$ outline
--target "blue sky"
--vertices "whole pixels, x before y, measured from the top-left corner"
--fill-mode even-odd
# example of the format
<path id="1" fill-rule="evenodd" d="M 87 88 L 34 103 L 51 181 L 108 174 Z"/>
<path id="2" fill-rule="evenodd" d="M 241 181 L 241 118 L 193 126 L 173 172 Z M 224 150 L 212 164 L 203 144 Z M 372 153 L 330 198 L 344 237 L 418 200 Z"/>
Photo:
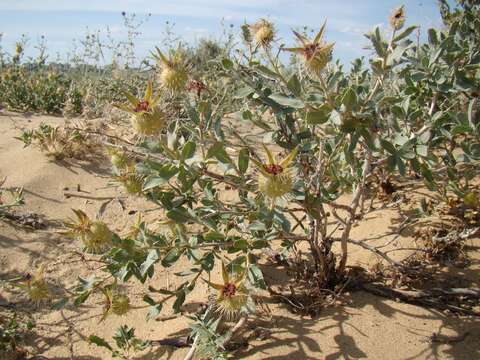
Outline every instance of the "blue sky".
<path id="1" fill-rule="evenodd" d="M 45 35 L 50 53 L 64 56 L 72 50 L 72 39 L 80 39 L 86 32 L 87 28 L 91 30 L 103 30 L 108 26 L 116 39 L 125 38 L 125 30 L 122 25 L 121 11 L 140 15 L 151 13 L 150 20 L 139 29 L 143 33 L 137 44 L 137 54 L 144 57 L 155 45 L 160 44 L 166 21 L 175 24 L 174 31 L 187 42 L 194 42 L 201 37 L 218 38 L 222 36 L 222 18 L 227 27 L 233 23 L 233 30 L 238 32 L 240 24 L 253 22 L 260 18 L 267 18 L 275 23 L 282 42 L 290 46 L 293 42 L 290 30 L 304 25 L 317 28 L 327 19 L 326 40 L 336 42 L 334 56 L 345 62 L 362 55 L 369 55 L 363 48 L 368 42 L 362 35 L 377 25 L 388 31 L 387 19 L 392 9 L 404 3 L 407 11 L 407 24 L 421 25 L 424 34 L 429 27 L 440 26 L 441 23 L 436 0 L 247 0 L 84 0 L 80 1 L 42 0 L 0 0 L 0 31 L 3 35 L 1 46 L 6 50 L 11 52 L 15 43 L 23 33 L 30 39 L 27 55 L 34 56 L 37 50 L 33 47 L 41 35 Z"/>

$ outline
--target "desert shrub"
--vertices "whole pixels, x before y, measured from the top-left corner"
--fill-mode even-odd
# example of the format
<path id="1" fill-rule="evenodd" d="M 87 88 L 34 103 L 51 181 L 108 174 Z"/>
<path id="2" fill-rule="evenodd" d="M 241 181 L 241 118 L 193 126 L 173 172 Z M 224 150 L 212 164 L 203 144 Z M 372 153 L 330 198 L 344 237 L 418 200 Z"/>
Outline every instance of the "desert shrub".
<path id="1" fill-rule="evenodd" d="M 2 69 L 1 73 L 0 92 L 0 103 L 8 109 L 19 111 L 31 111 L 55 114 L 60 113 L 66 100 L 66 89 L 70 86 L 70 81 L 62 74 L 47 67 L 43 67 L 32 70 L 28 69 L 29 65 L 17 65 L 13 64 Z"/>
<path id="2" fill-rule="evenodd" d="M 5 188 L 3 187 L 7 178 L 3 178 L 0 182 L 0 217 L 2 212 L 6 211 L 11 208 L 22 205 L 23 203 L 22 189 L 17 189 Z M 5 195 L 5 192 L 9 194 L 8 199 Z"/>
<path id="3" fill-rule="evenodd" d="M 151 293 L 144 296 L 151 318 L 159 314 L 165 301 L 175 297 L 174 310 L 178 313 L 192 290 L 202 278 L 217 295 L 208 302 L 208 310 L 194 320 L 194 346 L 206 358 L 222 358 L 231 334 L 218 325 L 233 319 L 240 319 L 234 329 L 248 316 L 255 313 L 255 294 L 266 287 L 258 262 L 264 248 L 276 247 L 285 257 L 304 241 L 311 251 L 302 261 L 306 276 L 297 278 L 298 293 L 319 297 L 336 290 L 347 279 L 348 246 L 362 244 L 351 239 L 350 232 L 368 196 L 367 183 L 375 178 L 386 184 L 392 179 L 424 178 L 430 188 L 443 195 L 455 193 L 469 206 L 479 206 L 468 185 L 478 173 L 479 130 L 477 97 L 479 56 L 475 24 L 479 10 L 478 5 L 462 2 L 454 13 L 443 5 L 442 10 L 447 28 L 443 30 L 430 29 L 428 43 L 418 44 L 409 38 L 416 26 L 404 27 L 405 8 L 396 9 L 390 18 L 391 34 L 388 41 L 378 28 L 368 34 L 373 54 L 368 67 L 360 59 L 353 62 L 351 70 L 346 73 L 341 65 L 331 63 L 333 46 L 324 40 L 324 26 L 313 39 L 294 31 L 297 47 L 275 49 L 275 27 L 265 19 L 242 30 L 247 46 L 237 52 L 238 56 L 219 60 L 213 59 L 216 78 L 235 84 L 235 93 L 215 98 L 200 90 L 194 97 L 184 94 L 186 67 L 176 66 L 184 60 L 181 53 L 174 53 L 175 61 L 161 55 L 160 72 L 168 69 L 168 79 L 183 80 L 168 88 L 176 100 L 160 102 L 164 90 L 155 93 L 150 82 L 143 97 L 128 94 L 128 104 L 120 107 L 131 114 L 134 128 L 142 139 L 137 152 L 149 154 L 141 161 L 114 161 L 114 168 L 120 175 L 128 192 L 145 196 L 165 209 L 165 218 L 171 225 L 171 233 L 153 234 L 145 223 L 140 223 L 136 232 L 125 238 L 105 232 L 101 242 L 111 247 L 102 257 L 109 262 L 108 272 L 119 282 L 133 278 L 146 283 L 159 266 L 169 267 L 183 257 L 190 261 L 190 269 L 177 274 L 186 280 L 174 290 L 162 289 L 163 298 Z M 278 55 L 282 50 L 300 55 L 301 69 L 286 69 Z M 258 146 L 258 138 L 241 132 L 236 125 L 243 122 L 264 133 L 262 146 Z M 168 117 L 165 107 L 176 106 L 180 96 L 187 116 Z M 93 278 L 82 289 L 76 302 L 84 302 L 95 287 Z M 76 236 L 87 236 L 91 230 L 78 223 Z M 332 216 L 341 228 L 337 234 L 330 224 Z M 232 198 L 221 197 L 223 189 L 231 189 Z M 347 206 L 338 200 L 344 195 L 351 195 Z M 391 265 L 402 266 L 384 254 L 380 254 Z M 221 267 L 221 280 L 210 273 Z M 218 88 L 219 82 L 207 82 L 205 86 Z M 334 252 L 334 242 L 340 242 L 340 253 Z M 237 107 L 233 114 L 224 111 Z"/>
<path id="4" fill-rule="evenodd" d="M 20 316 L 14 313 L 10 313 L 8 314 L 0 314 L 0 354 L 8 355 L 10 353 L 15 353 L 15 358 L 22 357 L 28 354 L 22 348 L 21 346 L 24 341 L 25 336 L 33 329 L 35 325 L 33 321 L 29 318 Z"/>
<path id="5" fill-rule="evenodd" d="M 79 123 L 72 126 L 51 126 L 42 122 L 37 129 L 29 130 L 23 130 L 21 134 L 16 138 L 24 143 L 24 148 L 33 145 L 48 156 L 55 160 L 60 160 L 66 158 L 85 158 L 93 156 L 96 152 L 96 148 L 98 148 L 98 143 L 90 135 L 93 131 L 89 130 L 88 126 L 84 126 L 84 124 Z"/>
<path id="6" fill-rule="evenodd" d="M 296 293 L 321 299 L 342 286 L 348 277 L 347 260 L 350 245 L 365 246 L 350 237 L 352 226 L 361 216 L 364 201 L 368 198 L 367 184 L 377 181 L 387 185 L 392 179 L 424 178 L 431 189 L 446 194 L 452 189 L 476 207 L 467 186 L 478 173 L 478 129 L 476 94 L 479 57 L 475 23 L 479 8 L 466 2 L 453 14 L 442 7 L 447 28 L 443 30 L 430 29 L 428 43 L 419 44 L 409 38 L 416 26 L 405 27 L 405 9 L 397 8 L 390 18 L 391 32 L 389 39 L 378 28 L 366 35 L 372 46 L 372 56 L 367 65 L 360 59 L 354 61 L 349 71 L 331 61 L 333 46 L 324 39 L 324 25 L 313 38 L 294 32 L 297 43 L 294 47 L 275 49 L 275 26 L 264 19 L 242 29 L 245 45 L 228 58 L 210 60 L 216 76 L 203 85 L 224 96 L 212 96 L 198 84 L 194 97 L 185 93 L 189 70 L 184 53 L 174 50 L 168 55 L 159 52 L 160 89 L 156 93 L 150 81 L 143 96 L 127 93 L 128 104 L 118 106 L 131 115 L 133 127 L 140 139 L 133 162 L 125 153 L 112 153 L 114 172 L 128 193 L 145 196 L 163 208 L 171 231 L 154 234 L 143 221 L 129 237 L 121 237 L 108 231 L 91 230 L 95 223 L 87 217 L 69 224 L 75 236 L 84 239 L 92 236 L 108 250 L 102 255 L 115 282 L 138 281 L 147 282 L 160 267 L 172 267 L 181 257 L 190 261 L 190 268 L 177 274 L 185 280 L 175 290 L 154 289 L 143 298 L 149 308 L 149 319 L 157 316 L 167 300 L 174 298 L 173 310 L 179 313 L 191 290 L 203 279 L 216 295 L 208 301 L 207 311 L 195 318 L 193 328 L 194 347 L 206 358 L 223 358 L 232 333 L 247 317 L 255 313 L 257 292 L 267 288 L 258 262 L 266 248 L 277 248 L 282 257 L 294 252 L 299 243 L 306 243 L 310 251 L 300 259 L 304 276 L 296 276 Z M 97 288 L 98 281 L 93 277 L 82 282 L 76 302 L 82 304 Z M 108 303 L 123 304 L 117 314 L 129 312 L 129 294 L 113 292 Z M 299 68 L 288 68 L 281 63 L 279 54 L 284 50 L 299 55 Z M 402 265 L 374 249 L 388 263 L 401 269 Z M 178 107 L 180 98 L 183 112 L 168 113 L 168 107 Z M 255 130 L 242 133 L 240 123 L 251 125 Z M 240 319 L 231 330 L 222 330 L 233 319 Z M 227 200 L 221 193 L 229 188 L 233 196 Z M 220 82 L 235 85 L 222 92 Z M 345 195 L 351 198 L 347 205 L 338 200 Z M 261 147 L 254 133 L 263 134 Z M 221 269 L 221 278 L 216 280 L 215 269 Z M 337 254 L 333 245 L 337 242 L 341 245 Z"/>
<path id="7" fill-rule="evenodd" d="M 207 307 L 192 318 L 192 350 L 209 359 L 219 359 L 228 357 L 228 345 L 235 331 L 257 312 L 258 294 L 268 288 L 259 263 L 268 248 L 277 250 L 279 262 L 294 253 L 300 270 L 295 277 L 295 293 L 313 300 L 305 311 L 314 316 L 320 309 L 317 305 L 347 285 L 349 274 L 347 264 L 350 246 L 360 246 L 372 251 L 401 273 L 404 266 L 376 248 L 351 238 L 351 230 L 355 223 L 362 220 L 364 202 L 374 195 L 367 187 L 375 185 L 389 192 L 393 182 L 423 179 L 447 206 L 455 195 L 465 208 L 478 210 L 478 196 L 471 182 L 478 175 L 479 137 L 478 105 L 479 71 L 478 22 L 480 7 L 475 1 L 461 1 L 453 12 L 445 1 L 440 5 L 446 29 L 429 29 L 426 43 L 411 40 L 417 26 L 405 26 L 405 8 L 399 7 L 390 16 L 390 34 L 384 34 L 378 27 L 366 35 L 371 44 L 371 59 L 356 59 L 349 70 L 332 61 L 333 44 L 325 39 L 325 24 L 311 37 L 295 31 L 291 47 L 277 46 L 275 25 L 266 20 L 242 27 L 243 46 L 230 53 L 206 43 L 198 54 L 209 53 L 207 63 L 179 46 L 167 51 L 157 49 L 155 75 L 122 76 L 107 80 L 100 78 L 90 83 L 81 106 L 96 115 L 96 104 L 111 100 L 129 116 L 138 141 L 109 144 L 114 178 L 131 195 L 142 196 L 157 204 L 164 212 L 162 223 L 169 225 L 165 231 L 155 232 L 141 219 L 125 237 L 112 232 L 105 223 L 90 218 L 78 209 L 66 225 L 68 234 L 83 244 L 86 252 L 97 254 L 105 264 L 106 276 L 80 279 L 74 303 L 81 306 L 96 291 L 105 297 L 103 317 L 121 316 L 133 310 L 131 295 L 121 290 L 119 284 L 131 281 L 148 282 L 161 267 L 169 268 L 182 259 L 190 265 L 175 275 L 184 280 L 174 290 L 149 287 L 143 296 L 149 319 L 159 316 L 166 301 L 173 300 L 173 310 L 178 314 L 194 288 L 203 282 L 214 295 L 205 300 Z M 134 337 L 133 328 L 121 327 L 133 342 L 117 345 L 128 349 L 143 348 L 144 343 Z M 295 66 L 285 66 L 281 60 L 284 51 L 299 56 Z M 117 352 L 105 340 L 95 336 L 89 339 L 96 344 Z M 301 254 L 295 250 L 304 243 L 309 252 Z"/>

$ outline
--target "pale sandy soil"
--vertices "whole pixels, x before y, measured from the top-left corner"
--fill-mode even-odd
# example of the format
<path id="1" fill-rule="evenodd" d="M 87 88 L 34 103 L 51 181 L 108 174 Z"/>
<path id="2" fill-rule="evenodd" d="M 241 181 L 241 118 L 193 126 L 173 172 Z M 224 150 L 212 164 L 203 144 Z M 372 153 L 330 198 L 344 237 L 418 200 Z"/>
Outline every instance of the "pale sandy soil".
<path id="1" fill-rule="evenodd" d="M 73 160 L 53 162 L 34 147 L 24 149 L 22 143 L 13 137 L 19 135 L 19 128 L 34 128 L 42 121 L 54 124 L 63 124 L 64 118 L 29 116 L 0 112 L 0 177 L 7 176 L 6 187 L 24 187 L 25 205 L 15 211 L 19 214 L 36 213 L 42 216 L 48 227 L 44 230 L 33 230 L 0 220 L 0 281 L 30 272 L 42 264 L 46 266 L 46 277 L 53 294 L 58 297 L 76 285 L 77 276 L 87 276 L 95 272 L 96 263 L 83 263 L 75 252 L 81 249 L 81 245 L 60 234 L 62 221 L 71 215 L 71 208 L 82 209 L 94 218 L 104 201 L 64 197 L 64 191 L 76 191 L 78 185 L 86 196 L 98 197 L 121 196 L 121 201 L 114 200 L 106 208 L 101 218 L 118 232 L 125 231 L 136 218 L 134 212 L 148 210 L 153 206 L 142 200 L 126 197 L 109 184 L 109 165 L 104 161 L 93 162 Z M 293 315 L 283 304 L 267 303 L 271 312 L 249 322 L 249 329 L 264 327 L 271 331 L 271 335 L 262 340 L 249 340 L 249 346 L 235 353 L 237 359 L 407 359 L 480 359 L 480 321 L 471 318 L 462 317 L 388 300 L 362 292 L 345 295 L 343 304 L 323 310 L 318 318 Z M 99 322 L 102 298 L 94 296 L 78 309 L 70 305 L 60 311 L 51 311 L 47 303 L 38 307 L 31 304 L 18 293 L 4 291 L 0 296 L 0 301 L 16 303 L 16 308 L 32 312 L 37 326 L 27 340 L 27 350 L 39 359 L 78 359 L 82 360 L 109 359 L 109 354 L 89 344 L 85 339 L 92 333 L 110 340 L 114 329 L 123 324 L 135 327 L 138 338 L 155 340 L 187 334 L 188 319 L 181 317 L 165 321 L 145 321 L 146 309 L 132 311 L 123 317 L 109 317 L 105 322 Z M 366 220 L 354 229 L 352 237 L 356 239 L 372 238 L 371 244 L 384 244 L 393 237 L 387 233 L 395 231 L 402 219 L 396 208 L 371 212 Z M 468 268 L 445 267 L 445 277 L 456 275 L 455 281 L 462 286 L 479 286 L 480 257 L 478 252 L 479 240 L 469 240 L 469 254 L 472 260 Z M 137 355 L 136 359 L 182 359 L 188 350 L 165 347 L 155 347 Z M 151 283 L 156 288 L 166 287 L 173 288 L 180 283 L 173 273 L 188 266 L 185 260 L 168 270 L 159 270 Z M 351 265 L 369 266 L 378 261 L 373 254 L 351 246 Z M 188 298 L 185 311 L 194 311 L 195 305 L 207 301 L 206 289 L 199 285 Z M 266 281 L 273 284 L 284 282 L 284 270 L 280 267 L 265 265 Z M 462 341 L 445 344 L 430 341 L 434 333 L 449 336 L 461 335 L 468 331 L 468 335 Z M 147 285 L 133 284 L 127 287 L 135 305 L 143 305 L 141 299 Z M 412 239 L 407 232 L 398 239 L 398 244 L 412 244 Z M 158 213 L 148 212 L 145 218 L 154 223 L 158 218 Z M 172 314 L 171 307 L 165 305 L 163 314 Z"/>

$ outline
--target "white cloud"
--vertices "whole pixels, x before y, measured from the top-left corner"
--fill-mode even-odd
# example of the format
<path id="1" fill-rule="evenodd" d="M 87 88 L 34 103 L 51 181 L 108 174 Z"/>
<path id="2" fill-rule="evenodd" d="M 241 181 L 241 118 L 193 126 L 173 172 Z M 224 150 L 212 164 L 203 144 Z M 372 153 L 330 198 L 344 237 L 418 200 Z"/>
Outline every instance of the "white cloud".
<path id="1" fill-rule="evenodd" d="M 179 24 L 179 34 L 187 40 L 195 40 L 200 37 L 220 35 L 220 22 L 222 18 L 227 23 L 239 24 L 245 20 L 250 23 L 260 18 L 267 18 L 275 23 L 286 43 L 293 42 L 289 28 L 300 28 L 304 25 L 317 30 L 327 18 L 326 40 L 335 42 L 339 54 L 344 57 L 348 57 L 359 52 L 366 39 L 361 40 L 363 34 L 372 30 L 377 22 L 383 31 L 389 31 L 386 22 L 391 9 L 395 5 L 393 0 L 383 1 L 371 0 L 190 0 L 32 0 L 0 0 L 0 18 L 7 22 L 5 27 L 2 20 L 2 28 L 9 32 L 12 40 L 24 32 L 31 34 L 46 31 L 47 39 L 56 38 L 75 37 L 84 32 L 84 21 L 89 23 L 91 27 L 104 29 L 106 25 L 102 18 L 114 19 L 109 28 L 116 39 L 124 35 L 123 27 L 117 25 L 121 10 L 129 13 L 161 15 L 143 25 L 150 31 L 145 33 L 140 40 L 142 46 L 154 40 L 156 45 L 161 35 L 160 27 L 167 18 L 172 23 Z M 408 10 L 408 23 L 426 26 L 438 24 L 438 12 L 433 5 L 419 7 L 418 1 L 404 0 Z M 86 11 L 97 12 L 94 17 L 81 13 L 75 26 L 57 28 L 54 21 L 49 21 L 57 15 L 48 14 L 42 15 L 41 11 Z M 32 16 L 39 20 L 31 24 L 27 21 L 13 20 L 14 16 L 3 10 L 24 10 L 33 11 L 17 19 L 27 19 Z M 119 17 L 103 14 L 97 15 L 101 11 L 115 12 Z"/>
<path id="2" fill-rule="evenodd" d="M 0 10 L 62 11 L 104 11 L 146 13 L 161 15 L 186 16 L 197 18 L 224 18 L 228 20 L 253 20 L 263 17 L 270 17 L 284 24 L 293 26 L 304 25 L 299 22 L 305 21 L 306 25 L 320 24 L 329 15 L 339 19 L 352 20 L 353 16 L 358 15 L 357 11 L 352 11 L 353 6 L 340 6 L 336 1 L 286 0 L 164 0 L 160 1 L 142 0 L 87 0 L 79 1 L 45 0 L 26 0 L 0 1 Z M 342 4 L 349 2 L 354 0 L 346 0 Z M 295 17 L 300 20 L 291 20 Z"/>
<path id="3" fill-rule="evenodd" d="M 117 34 L 122 32 L 123 30 L 121 26 L 119 25 L 112 25 L 114 26 L 109 26 L 109 29 L 112 34 Z"/>
<path id="4" fill-rule="evenodd" d="M 347 26 L 343 28 L 338 32 L 349 34 L 358 35 L 362 35 L 370 31 L 370 28 L 366 26 L 365 27 Z"/>

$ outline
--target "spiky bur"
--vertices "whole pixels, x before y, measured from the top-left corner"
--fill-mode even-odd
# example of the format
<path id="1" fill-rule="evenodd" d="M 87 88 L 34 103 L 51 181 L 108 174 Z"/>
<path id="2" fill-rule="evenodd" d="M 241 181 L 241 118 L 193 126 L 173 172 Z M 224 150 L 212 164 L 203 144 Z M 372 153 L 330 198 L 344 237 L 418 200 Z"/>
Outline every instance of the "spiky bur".
<path id="1" fill-rule="evenodd" d="M 293 189 L 294 181 L 292 169 L 289 166 L 296 156 L 298 152 L 298 147 L 296 148 L 280 162 L 276 162 L 272 154 L 268 148 L 264 146 L 265 151 L 268 159 L 268 163 L 261 163 L 253 159 L 252 159 L 256 165 L 259 171 L 258 186 L 259 191 L 266 197 L 272 200 L 273 205 L 277 199 L 286 197 L 289 192 Z"/>
<path id="2" fill-rule="evenodd" d="M 44 266 L 41 266 L 36 272 L 33 276 L 29 274 L 24 282 L 18 286 L 23 289 L 30 300 L 38 304 L 42 301 L 48 299 L 50 296 L 50 292 L 46 283 L 44 275 Z"/>
<path id="3" fill-rule="evenodd" d="M 144 97 L 140 99 L 127 92 L 124 93 L 128 100 L 128 104 L 114 106 L 131 114 L 132 114 L 131 122 L 134 129 L 137 134 L 144 136 L 154 135 L 158 133 L 166 127 L 166 115 L 158 105 L 160 99 L 160 95 L 153 97 L 153 91 L 152 82 L 148 81 Z"/>
<path id="4" fill-rule="evenodd" d="M 101 320 L 99 321 L 104 321 L 109 315 L 113 315 L 122 316 L 128 313 L 131 308 L 130 301 L 129 297 L 126 294 L 119 292 L 111 287 L 107 287 L 102 290 L 104 297 L 104 308 Z"/>
<path id="5" fill-rule="evenodd" d="M 389 18 L 389 22 L 391 27 L 395 30 L 399 30 L 404 26 L 405 20 L 405 10 L 403 5 L 399 7 L 394 9 L 391 14 Z"/>
<path id="6" fill-rule="evenodd" d="M 293 32 L 301 46 L 294 48 L 285 48 L 284 50 L 301 55 L 306 69 L 309 73 L 318 76 L 331 60 L 334 43 L 324 43 L 323 38 L 326 26 L 325 22 L 313 40 L 308 39 L 307 37 L 293 30 Z"/>
<path id="7" fill-rule="evenodd" d="M 274 40 L 275 36 L 275 29 L 274 24 L 264 19 L 261 19 L 256 23 L 250 26 L 253 34 L 253 38 L 257 46 L 269 47 Z"/>
<path id="8" fill-rule="evenodd" d="M 139 195 L 143 194 L 143 183 L 144 179 L 141 175 L 137 174 L 134 167 L 127 167 L 118 175 L 114 177 L 115 181 L 122 185 L 122 186 L 127 193 L 131 195 Z"/>
<path id="9" fill-rule="evenodd" d="M 475 209 L 479 209 L 480 207 L 480 198 L 477 193 L 473 192 L 468 192 L 465 196 L 464 194 L 463 201 L 464 205 L 468 208 Z"/>
<path id="10" fill-rule="evenodd" d="M 212 283 L 207 281 L 208 284 L 218 292 L 216 299 L 214 301 L 214 306 L 217 311 L 227 318 L 233 318 L 247 305 L 249 296 L 247 290 L 244 285 L 245 277 L 245 271 L 235 277 L 231 277 L 224 264 L 222 261 L 222 272 L 223 284 Z"/>
<path id="11" fill-rule="evenodd" d="M 111 246 L 113 238 L 113 234 L 106 224 L 101 221 L 92 221 L 83 211 L 76 209 L 72 209 L 76 216 L 76 219 L 71 219 L 63 224 L 67 229 L 66 234 L 78 240 L 82 241 L 86 251 L 95 254 L 101 253 L 108 249 Z"/>
<path id="12" fill-rule="evenodd" d="M 188 79 L 188 70 L 185 61 L 185 56 L 180 46 L 175 51 L 171 51 L 169 57 L 163 54 L 157 46 L 156 49 L 157 53 L 153 55 L 161 69 L 158 76 L 159 78 L 159 82 L 167 89 L 173 92 L 179 92 L 185 89 Z"/>
<path id="13" fill-rule="evenodd" d="M 117 169 L 121 170 L 132 166 L 133 165 L 132 161 L 126 152 L 110 147 L 111 148 L 107 148 L 107 153 L 109 156 L 111 164 Z"/>

